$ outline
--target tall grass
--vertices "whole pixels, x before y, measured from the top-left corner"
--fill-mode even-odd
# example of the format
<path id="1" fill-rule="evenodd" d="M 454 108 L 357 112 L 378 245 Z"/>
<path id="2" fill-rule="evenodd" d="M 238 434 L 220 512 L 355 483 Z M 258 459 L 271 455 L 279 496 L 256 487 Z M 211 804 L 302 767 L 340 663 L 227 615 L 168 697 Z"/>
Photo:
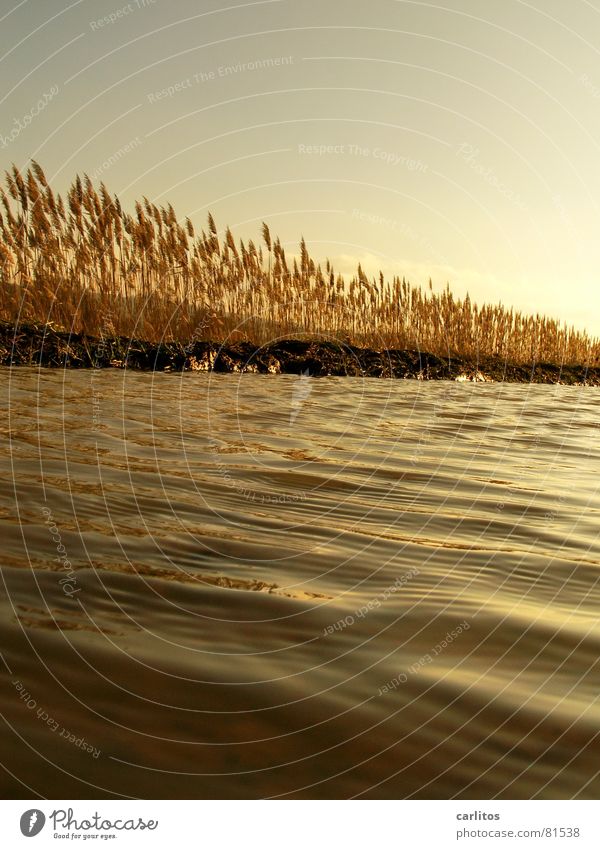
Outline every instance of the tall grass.
<path id="1" fill-rule="evenodd" d="M 117 197 L 111 196 L 103 183 L 96 188 L 88 177 L 75 179 L 64 199 L 52 191 L 40 166 L 35 161 L 24 175 L 13 165 L 0 192 L 0 319 L 12 322 L 50 322 L 63 328 L 92 335 L 124 335 L 151 340 L 247 339 L 260 345 L 274 338 L 300 334 L 339 339 L 374 348 L 416 348 L 443 356 L 483 357 L 496 356 L 516 362 L 595 363 L 600 357 L 600 341 L 543 315 L 529 316 L 500 305 L 477 306 L 468 299 L 456 299 L 447 288 L 439 294 L 413 286 L 403 279 L 368 278 L 360 266 L 351 280 L 344 280 L 327 261 L 324 269 L 311 258 L 303 239 L 298 257 L 289 260 L 278 238 L 274 238 L 264 223 L 261 243 L 236 241 L 228 228 L 220 235 L 210 214 L 206 229 L 197 234 L 188 218 L 181 224 L 171 205 L 160 207 L 143 198 L 132 215 L 123 210 Z"/>

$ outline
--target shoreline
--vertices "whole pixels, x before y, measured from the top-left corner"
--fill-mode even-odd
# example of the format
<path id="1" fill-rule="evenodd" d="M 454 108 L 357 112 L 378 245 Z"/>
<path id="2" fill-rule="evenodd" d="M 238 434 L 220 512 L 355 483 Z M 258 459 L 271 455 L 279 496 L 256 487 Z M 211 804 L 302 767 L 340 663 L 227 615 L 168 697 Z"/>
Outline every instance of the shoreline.
<path id="1" fill-rule="evenodd" d="M 339 342 L 286 339 L 260 346 L 247 342 L 224 344 L 206 341 L 152 343 L 128 337 L 103 338 L 59 331 L 49 325 L 22 324 L 17 327 L 4 321 L 0 326 L 0 365 L 87 369 L 124 368 L 142 371 L 283 374 L 293 374 L 313 377 L 336 376 L 429 380 L 452 380 L 462 382 L 500 382 L 600 386 L 600 368 L 580 365 L 558 365 L 550 363 L 516 364 L 493 358 L 474 360 L 458 357 L 443 358 L 415 350 L 373 350 Z"/>

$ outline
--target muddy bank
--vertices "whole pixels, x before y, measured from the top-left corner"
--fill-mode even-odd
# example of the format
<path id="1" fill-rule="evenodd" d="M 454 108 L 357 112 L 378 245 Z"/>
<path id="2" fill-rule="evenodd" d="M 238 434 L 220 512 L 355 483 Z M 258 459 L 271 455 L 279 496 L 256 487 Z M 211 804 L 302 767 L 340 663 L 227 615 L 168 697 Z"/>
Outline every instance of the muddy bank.
<path id="1" fill-rule="evenodd" d="M 430 380 L 439 379 L 583 385 L 600 386 L 600 368 L 574 365 L 563 366 L 541 363 L 529 365 L 507 363 L 499 359 L 481 359 L 476 361 L 454 357 L 444 358 L 414 350 L 389 350 L 377 351 L 329 341 L 281 340 L 259 347 L 247 342 L 229 345 L 195 340 L 186 345 L 178 342 L 151 343 L 126 337 L 104 338 L 61 332 L 47 325 L 21 325 L 17 328 L 3 322 L 0 326 L 0 366 L 21 365 L 60 368 L 126 368 L 150 371 L 212 371 L 220 373 L 303 374 L 313 376 L 348 376 Z"/>

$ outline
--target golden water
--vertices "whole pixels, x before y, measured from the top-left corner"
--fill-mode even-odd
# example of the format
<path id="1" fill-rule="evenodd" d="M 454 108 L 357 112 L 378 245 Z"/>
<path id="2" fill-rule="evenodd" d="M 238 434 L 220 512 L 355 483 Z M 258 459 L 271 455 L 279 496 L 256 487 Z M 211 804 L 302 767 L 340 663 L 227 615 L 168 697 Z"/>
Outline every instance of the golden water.
<path id="1" fill-rule="evenodd" d="M 5 797 L 240 797 L 597 798 L 600 791 L 600 601 L 598 395 L 592 388 L 265 376 L 179 375 L 6 369 L 0 372 L 3 486 L 0 503 L 2 697 L 2 792 Z"/>

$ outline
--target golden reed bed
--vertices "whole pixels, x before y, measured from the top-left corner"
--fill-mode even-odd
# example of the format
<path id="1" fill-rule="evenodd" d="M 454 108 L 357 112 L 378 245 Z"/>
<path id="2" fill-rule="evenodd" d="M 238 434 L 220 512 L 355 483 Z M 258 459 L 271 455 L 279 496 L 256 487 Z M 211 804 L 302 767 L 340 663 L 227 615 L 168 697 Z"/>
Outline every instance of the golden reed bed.
<path id="1" fill-rule="evenodd" d="M 342 341 L 375 349 L 417 349 L 438 355 L 469 358 L 494 357 L 515 363 L 596 364 L 600 361 L 600 340 L 544 316 L 530 316 L 499 305 L 478 305 L 454 297 L 448 287 L 439 294 L 410 285 L 403 277 L 369 279 L 360 266 L 352 280 L 344 280 L 327 260 L 324 269 L 311 258 L 303 239 L 298 257 L 288 258 L 278 238 L 273 238 L 266 223 L 262 228 L 262 244 L 236 242 L 229 228 L 220 235 L 211 214 L 206 229 L 198 234 L 189 218 L 181 223 L 171 205 L 159 207 L 144 198 L 129 215 L 102 182 L 97 189 L 88 177 L 77 177 L 64 198 L 52 191 L 40 166 L 34 162 L 25 174 L 13 166 L 0 193 L 0 321 L 42 323 L 88 335 L 136 337 L 155 342 L 166 339 L 184 342 L 204 340 L 248 341 L 260 345 L 277 338 L 307 336 Z"/>

